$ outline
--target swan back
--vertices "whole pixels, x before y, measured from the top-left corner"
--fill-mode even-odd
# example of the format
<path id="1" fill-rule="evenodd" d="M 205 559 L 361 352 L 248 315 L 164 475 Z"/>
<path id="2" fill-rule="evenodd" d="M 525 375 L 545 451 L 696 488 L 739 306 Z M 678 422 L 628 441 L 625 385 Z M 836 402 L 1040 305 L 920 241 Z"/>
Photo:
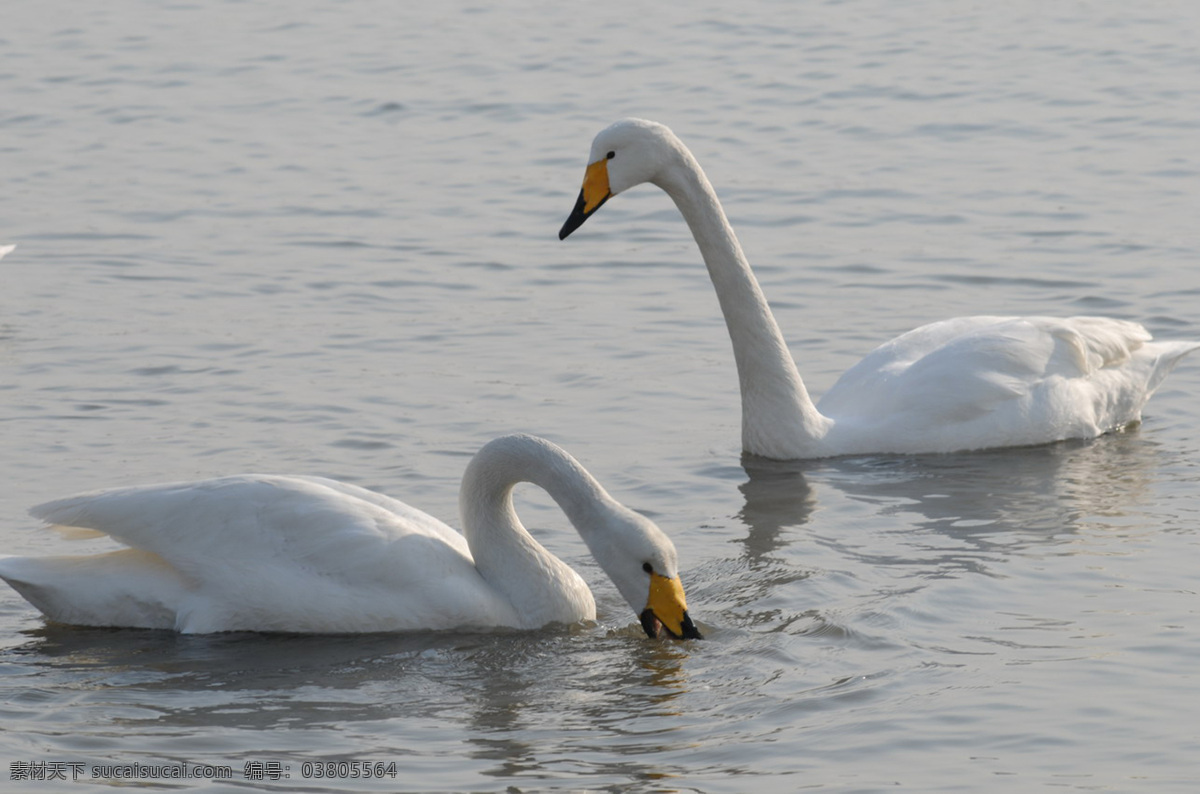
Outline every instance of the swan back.
<path id="1" fill-rule="evenodd" d="M 1090 438 L 1137 422 L 1144 405 L 1181 356 L 1197 347 L 1196 343 L 1155 342 L 1140 324 L 1100 317 L 977 317 L 956 318 L 919 327 L 881 346 L 841 376 L 819 402 L 820 411 L 835 421 L 829 440 L 839 452 L 941 452 L 1043 443 L 1071 438 Z"/>

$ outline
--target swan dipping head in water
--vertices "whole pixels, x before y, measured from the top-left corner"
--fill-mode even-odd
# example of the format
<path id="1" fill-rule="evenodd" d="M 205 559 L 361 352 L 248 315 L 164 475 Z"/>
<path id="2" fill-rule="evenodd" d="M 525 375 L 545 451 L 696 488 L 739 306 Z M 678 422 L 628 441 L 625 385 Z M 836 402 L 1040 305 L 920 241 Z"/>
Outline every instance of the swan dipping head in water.
<path id="1" fill-rule="evenodd" d="M 517 482 L 530 482 L 546 490 L 566 514 L 598 563 L 633 609 L 648 637 L 702 638 L 688 613 L 673 543 L 652 521 L 616 502 L 574 458 L 553 443 L 530 435 L 511 435 L 488 442 L 467 465 L 459 493 L 463 533 L 396 499 L 352 485 L 313 476 L 241 475 L 199 481 L 103 490 L 35 506 L 31 513 L 75 537 L 107 535 L 128 548 L 89 556 L 0 557 L 0 576 L 52 621 L 77 625 L 172 629 L 186 633 L 237 631 L 324 633 L 386 632 L 443 629 L 536 628 L 596 619 L 595 599 L 583 578 L 534 539 L 516 516 L 511 495 Z"/>
<path id="2" fill-rule="evenodd" d="M 803 459 L 855 454 L 947 452 L 1040 444 L 1075 438 L 1090 438 L 1137 423 L 1146 401 L 1183 355 L 1200 347 L 1197 341 L 1153 341 L 1146 329 L 1134 322 L 1100 317 L 981 316 L 955 318 L 924 325 L 883 344 L 850 369 L 814 404 L 771 311 L 713 188 L 692 153 L 665 125 L 628 118 L 601 131 L 593 142 L 579 198 L 558 235 L 564 240 L 613 196 L 641 183 L 653 183 L 671 196 L 693 234 L 716 291 L 732 343 L 742 399 L 742 441 L 745 452 L 778 459 Z"/>

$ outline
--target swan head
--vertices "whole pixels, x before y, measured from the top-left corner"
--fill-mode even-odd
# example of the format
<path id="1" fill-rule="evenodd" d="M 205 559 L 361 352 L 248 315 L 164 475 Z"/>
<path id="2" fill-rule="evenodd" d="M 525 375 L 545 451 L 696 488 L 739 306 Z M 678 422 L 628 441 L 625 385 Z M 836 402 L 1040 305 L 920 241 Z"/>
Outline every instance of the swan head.
<path id="1" fill-rule="evenodd" d="M 664 630 L 674 639 L 702 639 L 703 637 L 688 614 L 683 589 L 678 576 L 668 577 L 657 572 L 648 563 L 642 566 L 650 578 L 650 584 L 646 607 L 639 615 L 640 622 L 647 636 L 653 639 L 659 637 Z"/>
<path id="2" fill-rule="evenodd" d="M 689 616 L 684 592 L 678 572 L 675 548 L 667 536 L 650 520 L 621 506 L 613 504 L 616 515 L 609 523 L 609 531 L 584 537 L 594 556 L 639 617 L 643 629 L 650 638 L 658 638 L 664 633 L 676 639 L 703 639 L 701 634 Z"/>
<path id="3" fill-rule="evenodd" d="M 617 122 L 604 129 L 594 139 L 589 157 L 582 188 L 575 207 L 559 232 L 559 239 L 564 239 L 580 226 L 611 197 L 632 187 L 647 182 L 656 183 L 675 158 L 686 150 L 668 127 L 658 123 L 639 119 L 626 119 Z"/>

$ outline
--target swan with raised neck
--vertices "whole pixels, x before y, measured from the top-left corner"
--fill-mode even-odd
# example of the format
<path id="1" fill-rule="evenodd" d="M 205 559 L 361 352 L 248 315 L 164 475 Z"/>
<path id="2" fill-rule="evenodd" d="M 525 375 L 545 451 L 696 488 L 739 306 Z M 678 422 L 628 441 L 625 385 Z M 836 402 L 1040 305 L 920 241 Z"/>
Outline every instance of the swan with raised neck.
<path id="1" fill-rule="evenodd" d="M 816 405 L 810 397 L 775 319 L 712 186 L 692 153 L 665 125 L 639 119 L 625 119 L 601 131 L 594 140 L 579 197 L 558 236 L 564 240 L 614 195 L 647 181 L 670 195 L 690 228 L 712 280 L 731 339 L 742 398 L 742 440 L 744 451 L 773 459 L 802 459 L 851 454 L 942 452 L 1046 443 L 1071 438 L 1089 438 L 1139 422 L 1143 405 L 1181 356 L 1200 346 L 1200 341 L 1152 342 L 1149 332 L 1134 322 L 1096 317 L 962 317 L 922 326 L 882 345 L 843 375 Z"/>

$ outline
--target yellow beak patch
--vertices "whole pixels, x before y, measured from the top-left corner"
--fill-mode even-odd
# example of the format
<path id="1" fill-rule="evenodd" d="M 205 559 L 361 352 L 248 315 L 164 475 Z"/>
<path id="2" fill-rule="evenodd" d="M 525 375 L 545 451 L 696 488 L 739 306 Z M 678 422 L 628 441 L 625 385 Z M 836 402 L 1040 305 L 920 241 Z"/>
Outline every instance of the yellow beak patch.
<path id="1" fill-rule="evenodd" d="M 559 232 L 559 240 L 564 239 L 585 222 L 584 221 L 611 197 L 611 192 L 606 158 L 595 161 L 587 166 L 582 188 L 574 208 Z"/>
<path id="2" fill-rule="evenodd" d="M 668 578 L 656 573 L 651 573 L 649 591 L 646 608 L 641 617 L 643 627 L 647 634 L 653 638 L 658 635 L 656 623 L 677 639 L 701 639 L 702 636 L 688 615 L 685 594 L 679 578 Z"/>
<path id="3" fill-rule="evenodd" d="M 611 195 L 607 165 L 607 159 L 600 159 L 587 166 L 582 188 L 583 212 L 588 215 L 593 212 Z"/>

